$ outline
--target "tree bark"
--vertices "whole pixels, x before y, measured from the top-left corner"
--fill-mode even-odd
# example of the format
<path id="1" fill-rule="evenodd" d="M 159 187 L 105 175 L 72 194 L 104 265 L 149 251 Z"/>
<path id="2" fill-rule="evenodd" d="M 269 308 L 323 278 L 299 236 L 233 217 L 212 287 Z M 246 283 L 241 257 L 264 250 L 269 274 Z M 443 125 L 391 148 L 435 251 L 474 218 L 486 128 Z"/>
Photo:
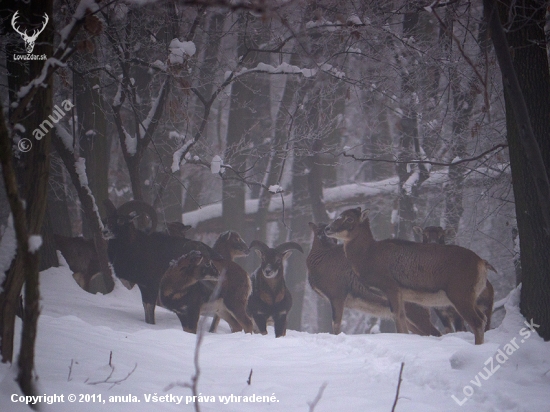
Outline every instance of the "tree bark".
<path id="1" fill-rule="evenodd" d="M 51 206 L 47 200 L 46 205 L 46 211 L 44 216 L 41 234 L 43 242 L 42 246 L 39 252 L 39 271 L 47 269 L 51 267 L 59 265 L 53 235 L 54 231 L 52 223 L 50 218 L 50 214 L 49 210 Z"/>
<path id="2" fill-rule="evenodd" d="M 36 335 L 36 329 L 39 312 L 38 266 L 39 262 L 37 250 L 32 253 L 29 249 L 29 239 L 28 222 L 20 193 L 18 189 L 16 175 L 11 156 L 11 142 L 0 103 L 0 159 L 3 177 L 10 206 L 12 212 L 17 240 L 17 255 L 4 284 L 1 298 L 2 308 L 1 328 L 2 336 L 2 363 L 11 362 L 13 355 L 14 321 L 22 285 L 27 282 L 25 297 L 24 320 L 20 354 L 18 362 L 19 371 L 17 379 L 24 394 L 31 396 L 35 394 L 34 380 L 32 375 L 34 366 L 34 346 Z"/>
<path id="3" fill-rule="evenodd" d="M 290 226 L 289 241 L 293 241 L 299 243 L 307 254 L 309 250 L 311 231 L 308 226 L 308 222 L 311 218 L 311 205 L 308 190 L 308 186 L 307 157 L 303 155 L 304 148 L 298 148 L 295 144 L 292 174 L 292 202 L 290 212 Z M 304 256 L 298 252 L 294 252 L 288 259 L 287 267 L 285 273 L 287 285 L 292 294 L 293 304 L 288 316 L 288 329 L 301 330 L 301 324 L 304 294 L 306 283 L 306 278 L 307 268 Z"/>
<path id="4" fill-rule="evenodd" d="M 476 76 L 472 73 L 465 88 L 463 88 L 455 66 L 451 66 L 449 71 L 450 87 L 452 94 L 453 111 L 452 134 L 453 139 L 448 158 L 451 160 L 457 157 L 462 159 L 467 157 L 467 138 L 466 133 L 477 97 L 482 86 Z M 449 181 L 444 185 L 445 199 L 445 210 L 444 215 L 446 228 L 452 228 L 451 234 L 446 237 L 446 243 L 454 245 L 456 236 L 458 232 L 460 220 L 464 211 L 463 202 L 463 196 L 465 175 L 467 171 L 466 164 L 462 164 L 449 166 L 448 171 Z M 483 20 L 479 23 L 478 42 L 480 48 L 476 66 L 482 67 L 488 51 L 487 26 Z M 448 17 L 445 22 L 447 27 L 442 30 L 442 36 L 445 50 L 450 54 L 452 47 L 453 22 L 452 17 Z"/>
<path id="5" fill-rule="evenodd" d="M 232 83 L 225 154 L 223 161 L 231 166 L 233 170 L 226 169 L 224 173 L 223 185 L 222 216 L 225 229 L 245 233 L 245 200 L 246 188 L 244 182 L 240 180 L 239 173 L 245 173 L 247 162 L 248 145 L 250 141 L 252 128 L 257 120 L 254 108 L 254 102 L 256 98 L 255 83 L 256 75 L 236 80 Z M 245 66 L 252 65 L 256 62 L 257 56 L 253 53 L 249 53 L 245 41 L 249 42 L 254 40 L 248 30 L 249 19 L 248 15 L 243 13 L 239 17 L 239 34 L 237 52 L 239 58 L 243 59 Z"/>
<path id="6" fill-rule="evenodd" d="M 402 116 L 399 126 L 401 137 L 398 159 L 402 161 L 417 158 L 420 153 L 420 142 L 418 134 L 418 119 L 417 106 L 418 80 L 414 70 L 404 67 L 402 71 Z M 425 165 L 421 164 L 413 166 L 402 162 L 395 167 L 399 180 L 398 222 L 396 226 L 395 237 L 407 240 L 413 232 L 412 228 L 416 219 L 416 214 L 414 204 L 420 186 L 429 176 L 429 172 Z M 404 13 L 403 26 L 403 37 L 413 36 L 417 37 L 419 33 L 419 11 L 413 11 Z M 414 173 L 419 174 L 413 182 L 409 182 Z"/>
<path id="7" fill-rule="evenodd" d="M 52 138 L 53 144 L 64 163 L 79 197 L 85 217 L 90 224 L 90 229 L 93 239 L 104 283 L 107 289 L 107 293 L 111 292 L 114 287 L 113 275 L 108 261 L 107 248 L 107 242 L 103 237 L 102 230 L 103 226 L 99 214 L 95 211 L 98 210 L 89 187 L 84 187 L 82 181 L 82 176 L 79 175 L 76 169 L 76 161 L 83 161 L 85 165 L 85 159 L 79 158 L 75 159 L 74 153 L 69 150 L 63 143 L 56 130 L 54 129 Z"/>
<path id="8" fill-rule="evenodd" d="M 25 283 L 23 326 L 20 350 L 18 360 L 18 383 L 25 395 L 35 395 L 34 376 L 34 351 L 39 310 L 39 274 L 38 270 L 39 260 L 38 249 L 29 245 L 29 235 L 38 235 L 41 231 L 47 200 L 47 188 L 49 169 L 50 138 L 48 133 L 40 140 L 32 140 L 32 149 L 24 155 L 22 160 L 27 166 L 21 180 L 23 191 L 20 193 L 17 187 L 11 156 L 11 142 L 4 118 L 2 113 L 0 117 L 0 153 L 5 184 L 13 215 L 18 244 L 18 254 L 4 284 L 4 289 L 0 297 L 0 321 L 2 325 L 2 362 L 11 361 L 13 353 L 14 315 L 23 283 Z M 28 107 L 22 107 L 18 110 L 29 110 L 31 114 L 24 123 L 29 138 L 32 132 L 52 111 L 52 90 L 53 80 L 51 76 L 42 82 L 47 86 L 37 91 Z M 53 24 L 49 24 L 41 35 L 41 41 L 35 45 L 34 54 L 53 55 Z M 33 20 L 40 21 L 46 12 L 51 17 L 53 0 L 33 1 L 31 5 Z M 28 81 L 38 77 L 44 65 L 41 61 L 29 61 Z M 26 200 L 26 209 L 23 208 L 22 199 Z"/>
<path id="9" fill-rule="evenodd" d="M 289 125 L 289 114 L 295 98 L 298 83 L 298 79 L 293 76 L 288 76 L 286 80 L 285 87 L 275 122 L 275 134 L 272 146 L 269 164 L 266 172 L 267 176 L 265 183 L 268 188 L 273 185 L 281 184 L 280 180 L 283 166 L 289 154 L 288 146 L 289 136 L 291 132 Z M 266 189 L 262 188 L 259 195 L 259 202 L 258 211 L 255 221 L 256 229 L 255 238 L 267 242 L 267 232 L 268 214 L 270 202 L 273 195 Z M 289 65 L 295 65 L 299 64 L 300 60 L 297 53 L 293 53 L 290 58 Z"/>
<path id="10" fill-rule="evenodd" d="M 290 236 L 288 240 L 298 242 L 304 250 L 305 254 L 309 253 L 311 233 L 308 223 L 314 217 L 313 212 L 315 207 L 315 217 L 321 221 L 325 221 L 327 217 L 322 200 L 321 165 L 317 164 L 316 168 L 312 169 L 316 151 L 323 145 L 320 135 L 320 123 L 321 93 L 322 87 L 321 82 L 317 79 L 307 81 L 300 91 L 300 97 L 297 101 L 297 105 L 303 105 L 303 109 L 296 117 L 295 122 L 297 123 L 294 135 L 300 137 L 295 139 L 293 150 L 294 155 L 292 173 L 292 203 L 290 213 Z M 288 324 L 290 329 L 301 330 L 304 294 L 307 280 L 307 268 L 304 257 L 295 253 L 288 259 L 287 272 L 287 284 L 293 296 L 293 305 L 288 317 Z M 311 176 L 312 170 L 316 175 Z"/>
<path id="11" fill-rule="evenodd" d="M 79 53 L 77 57 L 80 63 L 77 69 L 79 73 L 74 75 L 74 87 L 76 94 L 76 106 L 78 123 L 77 134 L 82 157 L 86 158 L 86 164 L 89 180 L 89 186 L 95 198 L 98 209 L 101 216 L 105 215 L 103 203 L 108 197 L 108 177 L 110 140 L 107 136 L 107 128 L 106 117 L 103 105 L 103 98 L 101 93 L 99 72 L 88 73 L 89 68 L 97 66 L 98 62 L 95 52 L 90 52 L 86 50 Z M 88 221 L 86 216 L 83 220 L 83 237 L 89 237 L 93 232 L 89 227 L 95 223 Z"/>
<path id="12" fill-rule="evenodd" d="M 208 28 L 205 34 L 206 38 L 203 44 L 205 49 L 204 58 L 198 73 L 199 81 L 198 91 L 208 100 L 212 94 L 214 89 L 213 81 L 218 67 L 218 55 L 222 37 L 222 33 L 226 15 L 219 10 L 211 10 L 208 19 Z M 184 199 L 182 209 L 183 213 L 198 209 L 200 205 L 200 195 L 202 188 L 203 179 L 207 179 L 207 173 L 201 168 L 197 168 L 187 172 L 187 179 L 186 192 L 183 196 Z M 194 116 L 199 124 L 203 121 L 204 108 L 204 104 L 197 102 Z M 209 135 L 209 124 L 207 124 L 204 134 Z M 192 168 L 192 166 L 187 167 Z"/>
<path id="13" fill-rule="evenodd" d="M 124 100 L 125 92 L 123 92 L 123 99 L 121 103 L 112 107 L 114 116 L 115 123 L 124 158 L 126 162 L 129 172 L 133 196 L 135 200 L 143 200 L 143 194 L 140 171 L 141 163 L 146 150 L 153 136 L 161 118 L 170 88 L 170 79 L 166 78 L 160 89 L 159 93 L 156 99 L 158 99 L 155 111 L 147 128 L 140 137 L 140 131 L 136 130 L 135 137 L 137 141 L 135 152 L 130 152 L 126 144 L 126 135 L 120 113 L 121 105 Z M 142 119 L 138 119 L 138 114 L 134 113 L 136 124 L 142 124 Z"/>
<path id="14" fill-rule="evenodd" d="M 550 80 L 544 28 L 547 2 L 533 1 L 514 2 L 512 11 L 511 1 L 499 2 L 498 9 L 494 0 L 484 0 L 485 12 L 503 78 L 509 149 L 521 252 L 522 284 L 520 307 L 522 314 L 540 326 L 536 331 L 546 340 L 550 340 L 550 239 L 550 186 L 548 182 L 550 171 L 550 119 L 548 115 L 550 104 Z M 510 26 L 505 37 L 500 21 L 501 17 Z M 508 16 L 515 16 L 515 21 L 507 21 Z"/>
<path id="15" fill-rule="evenodd" d="M 308 159 L 309 166 L 308 181 L 308 190 L 309 192 L 313 218 L 314 222 L 326 222 L 330 221 L 326 210 L 326 206 L 323 197 L 323 172 L 324 166 L 321 157 L 319 153 L 322 147 L 322 140 L 316 140 L 312 146 L 312 152 Z M 332 324 L 332 310 L 328 300 L 314 293 L 317 303 L 317 333 L 329 333 L 333 331 Z"/>
<path id="16" fill-rule="evenodd" d="M 48 201 L 47 212 L 53 228 L 53 233 L 71 237 L 73 234 L 68 204 L 69 196 L 68 187 L 63 174 L 62 167 L 53 169 L 53 163 L 50 172 L 50 182 L 48 190 Z M 56 186 L 55 190 L 52 186 Z"/>

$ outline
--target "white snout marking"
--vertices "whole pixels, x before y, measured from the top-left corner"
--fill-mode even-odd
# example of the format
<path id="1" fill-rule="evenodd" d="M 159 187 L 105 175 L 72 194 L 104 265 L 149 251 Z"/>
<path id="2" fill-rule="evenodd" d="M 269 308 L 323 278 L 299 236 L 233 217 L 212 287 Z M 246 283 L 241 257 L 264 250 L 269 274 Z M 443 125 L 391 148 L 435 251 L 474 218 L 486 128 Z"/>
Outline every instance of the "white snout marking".
<path id="1" fill-rule="evenodd" d="M 269 279 L 274 278 L 277 274 L 279 272 L 275 271 L 270 271 L 266 273 L 264 270 L 263 272 L 262 272 L 265 278 Z"/>

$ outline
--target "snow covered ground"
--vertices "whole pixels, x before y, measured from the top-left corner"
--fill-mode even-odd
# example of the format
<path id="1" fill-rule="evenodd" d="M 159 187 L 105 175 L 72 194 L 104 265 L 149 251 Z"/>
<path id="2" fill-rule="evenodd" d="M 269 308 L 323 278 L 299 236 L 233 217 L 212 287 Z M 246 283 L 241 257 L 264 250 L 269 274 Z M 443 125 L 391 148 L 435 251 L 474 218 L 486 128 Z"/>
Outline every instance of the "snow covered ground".
<path id="1" fill-rule="evenodd" d="M 201 374 L 197 389 L 206 401 L 200 404 L 202 411 L 306 411 L 323 383 L 328 383 L 314 411 L 391 411 L 401 362 L 405 363 L 397 411 L 550 411 L 550 345 L 529 330 L 517 308 L 519 294 L 515 291 L 507 304 L 507 314 L 501 326 L 487 333 L 485 345 L 473 346 L 473 334 L 464 332 L 437 338 L 395 334 L 347 335 L 312 334 L 290 331 L 285 338 L 275 339 L 271 328 L 268 336 L 227 333 L 227 328 L 216 334 L 206 334 L 200 351 Z M 194 410 L 189 402 L 190 390 L 180 386 L 168 388 L 171 384 L 189 382 L 194 371 L 193 358 L 196 336 L 182 332 L 175 314 L 157 307 L 157 325 L 146 325 L 138 289 L 127 291 L 118 282 L 114 292 L 105 296 L 88 294 L 77 286 L 66 267 L 50 269 L 41 273 L 42 313 L 40 317 L 36 353 L 39 394 L 63 396 L 63 402 L 43 406 L 43 411 L 169 411 Z M 0 411 L 29 411 L 23 403 L 11 401 L 22 399 L 14 381 L 15 369 L 0 363 Z M 154 396 L 181 397 L 182 405 L 175 402 L 153 403 Z M 133 397 L 134 403 L 114 403 L 115 396 Z M 71 394 L 76 395 L 76 403 L 67 401 Z M 252 368 L 251 385 L 246 383 Z M 113 371 L 108 364 L 111 351 Z"/>

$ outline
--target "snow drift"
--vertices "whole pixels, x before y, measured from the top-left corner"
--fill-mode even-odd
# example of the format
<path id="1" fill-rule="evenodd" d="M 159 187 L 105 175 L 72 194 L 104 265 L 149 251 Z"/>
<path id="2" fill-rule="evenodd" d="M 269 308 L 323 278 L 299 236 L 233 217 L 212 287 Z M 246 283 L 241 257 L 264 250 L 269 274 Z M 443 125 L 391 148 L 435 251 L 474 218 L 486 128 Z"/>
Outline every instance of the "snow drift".
<path id="1" fill-rule="evenodd" d="M 274 339 L 272 327 L 267 336 L 228 333 L 222 326 L 218 334 L 205 334 L 200 353 L 201 376 L 198 385 L 201 411 L 306 411 L 323 383 L 328 383 L 314 411 L 390 411 L 393 404 L 401 361 L 405 363 L 397 411 L 545 411 L 550 403 L 550 345 L 533 332 L 526 337 L 527 326 L 518 309 L 519 293 L 516 289 L 506 305 L 506 316 L 500 327 L 486 333 L 486 344 L 475 347 L 472 333 L 450 334 L 440 338 L 398 334 L 352 335 L 311 334 L 289 330 L 285 338 Z M 145 325 L 138 289 L 127 291 L 118 283 L 110 295 L 92 295 L 80 290 L 66 267 L 50 269 L 41 273 L 42 305 L 36 351 L 36 371 L 38 375 L 38 395 L 63 396 L 63 402 L 42 405 L 44 411 L 169 411 L 194 410 L 188 398 L 192 391 L 178 384 L 189 383 L 194 370 L 193 359 L 196 336 L 183 332 L 176 315 L 158 307 L 156 325 Z M 21 393 L 15 382 L 15 366 L 0 364 L 0 411 L 29 411 L 29 407 L 19 401 Z M 518 348 L 501 364 L 495 356 L 514 340 Z M 69 395 L 76 395 L 76 402 L 69 402 Z M 251 384 L 246 383 L 252 369 Z M 487 377 L 492 365 L 494 372 Z"/>

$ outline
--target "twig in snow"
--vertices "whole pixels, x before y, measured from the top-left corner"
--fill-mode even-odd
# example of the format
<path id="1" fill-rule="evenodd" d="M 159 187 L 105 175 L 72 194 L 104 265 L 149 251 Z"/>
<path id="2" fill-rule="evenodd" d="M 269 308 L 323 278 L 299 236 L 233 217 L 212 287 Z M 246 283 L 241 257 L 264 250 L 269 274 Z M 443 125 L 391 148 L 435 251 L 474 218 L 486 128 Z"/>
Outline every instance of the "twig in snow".
<path id="1" fill-rule="evenodd" d="M 108 366 L 111 368 L 111 372 L 109 374 L 105 379 L 100 381 L 88 382 L 89 378 L 86 379 L 84 383 L 86 383 L 89 385 L 96 385 L 104 383 L 110 384 L 112 385 L 108 388 L 110 389 L 114 387 L 116 385 L 126 380 L 133 374 L 137 367 L 137 362 L 135 365 L 133 369 L 123 378 L 116 380 L 110 380 L 113 374 L 114 374 L 115 368 L 112 364 L 112 351 L 110 351 L 109 360 Z M 72 367 L 72 362 L 71 365 Z"/>
<path id="2" fill-rule="evenodd" d="M 251 369 L 247 382 L 248 385 L 251 385 L 251 379 L 253 371 L 253 369 Z"/>
<path id="3" fill-rule="evenodd" d="M 71 359 L 71 362 L 69 368 L 69 372 L 68 376 L 67 381 L 70 381 L 71 380 L 72 368 L 74 363 L 74 359 Z"/>
<path id="4" fill-rule="evenodd" d="M 111 372 L 108 377 L 104 380 L 103 381 L 85 382 L 89 385 L 95 385 L 103 383 L 111 384 L 112 385 L 108 388 L 110 389 L 124 381 L 128 379 L 134 372 L 137 368 L 137 363 L 136 363 L 131 371 L 123 378 L 116 380 L 110 380 L 114 372 L 115 368 L 113 366 Z"/>
<path id="5" fill-rule="evenodd" d="M 402 380 L 402 375 L 404 367 L 404 362 L 402 362 L 401 365 L 398 382 L 395 399 L 392 408 L 392 412 L 395 412 L 395 408 L 396 408 L 399 396 L 400 388 Z"/>
<path id="6" fill-rule="evenodd" d="M 107 383 L 108 381 L 112 376 L 114 372 L 115 368 L 111 366 L 111 371 L 110 373 L 105 380 L 101 381 L 88 382 L 89 378 L 86 379 L 85 382 L 86 383 L 90 385 L 95 385 L 101 383 Z"/>
<path id="7" fill-rule="evenodd" d="M 112 383 L 111 387 L 108 389 L 110 389 L 116 385 L 128 379 L 134 372 L 137 368 L 137 362 L 134 366 L 134 367 L 125 377 L 115 381 L 107 382 L 105 383 Z"/>
<path id="8" fill-rule="evenodd" d="M 315 407 L 322 397 L 324 391 L 329 382 L 325 381 L 320 387 L 318 392 L 315 398 L 310 402 L 308 402 L 309 408 L 309 412 L 314 412 Z"/>

